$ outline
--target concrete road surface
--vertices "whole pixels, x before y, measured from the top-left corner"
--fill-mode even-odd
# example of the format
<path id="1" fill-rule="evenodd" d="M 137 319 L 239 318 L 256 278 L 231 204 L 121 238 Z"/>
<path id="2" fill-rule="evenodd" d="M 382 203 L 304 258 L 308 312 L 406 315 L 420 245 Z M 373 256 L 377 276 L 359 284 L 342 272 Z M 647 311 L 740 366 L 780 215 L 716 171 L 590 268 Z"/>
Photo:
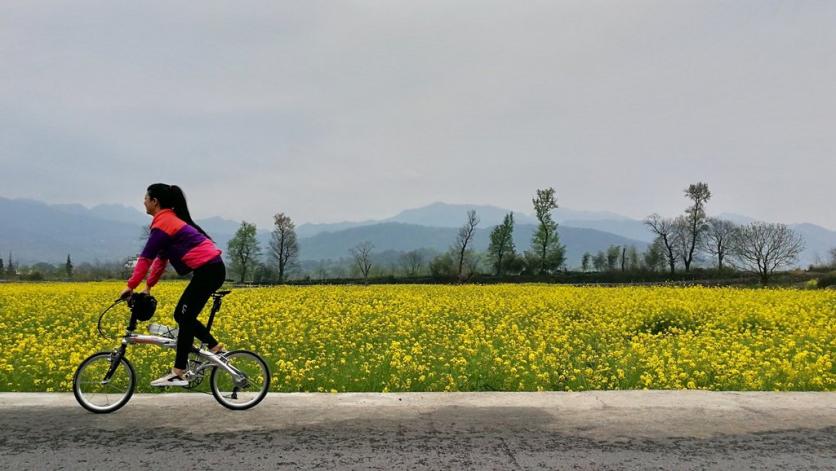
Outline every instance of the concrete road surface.
<path id="1" fill-rule="evenodd" d="M 836 469 L 836 393 L 751 393 L 683 391 L 611 391 L 572 393 L 425 393 L 271 394 L 257 408 L 242 412 L 227 411 L 206 394 L 136 395 L 124 409 L 109 415 L 94 415 L 80 408 L 71 394 L 0 393 L 0 467 L 7 469 L 302 469 L 307 468 L 366 469 Z"/>

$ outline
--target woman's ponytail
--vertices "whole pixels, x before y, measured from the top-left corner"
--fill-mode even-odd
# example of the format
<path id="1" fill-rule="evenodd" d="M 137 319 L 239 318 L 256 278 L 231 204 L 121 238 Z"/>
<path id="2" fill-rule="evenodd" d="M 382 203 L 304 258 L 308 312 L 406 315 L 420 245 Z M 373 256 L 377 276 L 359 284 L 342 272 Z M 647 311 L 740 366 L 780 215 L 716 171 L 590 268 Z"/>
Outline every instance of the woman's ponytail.
<path id="1" fill-rule="evenodd" d="M 167 185 L 158 183 L 149 186 L 148 190 L 149 196 L 159 199 L 161 207 L 166 208 L 171 208 L 177 216 L 179 218 L 197 230 L 212 241 L 212 238 L 196 223 L 192 219 L 189 212 L 185 196 L 182 190 L 177 185 Z"/>

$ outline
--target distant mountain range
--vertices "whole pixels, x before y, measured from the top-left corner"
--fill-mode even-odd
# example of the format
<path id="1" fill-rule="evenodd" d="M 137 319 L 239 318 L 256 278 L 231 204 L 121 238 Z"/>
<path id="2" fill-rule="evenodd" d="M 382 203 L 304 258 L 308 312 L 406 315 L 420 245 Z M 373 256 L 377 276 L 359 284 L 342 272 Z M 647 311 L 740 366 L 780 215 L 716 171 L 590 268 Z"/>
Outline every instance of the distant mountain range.
<path id="1" fill-rule="evenodd" d="M 379 220 L 369 220 L 361 222 L 344 222 L 329 224 L 301 224 L 296 228 L 298 237 L 310 237 L 322 232 L 334 232 L 347 229 L 384 223 L 400 223 L 432 227 L 458 228 L 463 224 L 466 213 L 471 209 L 476 210 L 479 217 L 481 227 L 491 227 L 501 223 L 508 212 L 513 212 L 515 224 L 520 225 L 530 224 L 535 226 L 538 222 L 534 216 L 489 205 L 465 205 L 436 202 L 419 208 L 404 210 L 395 216 Z M 558 222 L 570 221 L 576 222 L 606 220 L 613 221 L 630 221 L 630 219 L 610 212 L 579 211 L 563 208 L 559 208 L 552 213 Z"/>
<path id="2" fill-rule="evenodd" d="M 392 222 L 386 222 L 377 224 L 352 228 L 334 232 L 322 232 L 299 241 L 302 258 L 312 258 L 309 254 L 316 254 L 314 258 L 321 259 L 345 257 L 349 255 L 349 249 L 364 241 L 370 241 L 376 250 L 387 250 L 406 251 L 418 248 L 426 248 L 441 252 L 449 248 L 456 237 L 458 229 L 453 227 L 438 227 Z M 559 230 L 560 239 L 567 249 L 567 261 L 570 266 L 579 265 L 584 251 L 596 252 L 611 245 L 632 245 L 641 250 L 646 249 L 647 243 L 596 230 L 561 226 Z M 515 245 L 519 251 L 529 248 L 531 239 L 537 226 L 530 224 L 515 225 L 514 236 Z M 488 249 L 492 227 L 476 228 L 472 247 L 480 252 Z"/>
<path id="3" fill-rule="evenodd" d="M 63 262 L 69 252 L 76 263 L 116 260 L 133 256 L 141 249 L 143 227 L 150 222 L 150 217 L 134 208 L 116 204 L 105 204 L 88 208 L 79 204 L 51 204 L 29 199 L 9 199 L 0 197 L 0 257 L 6 259 L 11 250 L 15 259 L 27 264 L 42 261 L 53 263 Z M 457 228 L 464 224 L 467 210 L 475 209 L 481 221 L 474 238 L 474 249 L 486 250 L 490 231 L 510 210 L 488 205 L 466 205 L 437 202 L 420 208 L 409 209 L 387 219 L 325 224 L 302 224 L 297 227 L 301 256 L 305 260 L 337 259 L 349 256 L 349 249 L 366 240 L 373 243 L 376 251 L 394 250 L 403 251 L 424 248 L 440 251 L 446 250 L 455 240 Z M 594 212 L 560 208 L 554 211 L 562 243 L 566 245 L 569 266 L 577 266 L 584 251 L 596 252 L 612 245 L 632 245 L 642 251 L 654 238 L 642 222 L 610 212 Z M 815 262 L 817 257 L 825 257 L 830 249 L 836 246 L 836 232 L 813 224 L 793 224 L 792 228 L 804 236 L 807 247 L 800 260 L 802 266 Z M 223 250 L 241 223 L 218 216 L 195 221 L 209 233 Z M 537 221 L 533 216 L 514 211 L 515 223 L 514 239 L 518 250 L 528 249 Z M 750 222 L 750 218 L 741 215 L 725 214 L 721 216 L 739 223 Z M 264 228 L 258 231 L 258 237 L 264 249 L 269 239 L 269 231 Z"/>

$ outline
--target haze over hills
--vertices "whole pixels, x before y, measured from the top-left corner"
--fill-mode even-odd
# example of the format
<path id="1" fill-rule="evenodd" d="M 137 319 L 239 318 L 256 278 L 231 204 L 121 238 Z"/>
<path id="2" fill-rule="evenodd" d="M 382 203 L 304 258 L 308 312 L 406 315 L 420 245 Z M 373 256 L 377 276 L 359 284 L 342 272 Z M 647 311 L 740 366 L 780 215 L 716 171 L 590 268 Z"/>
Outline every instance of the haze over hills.
<path id="1" fill-rule="evenodd" d="M 110 261 L 131 257 L 141 249 L 142 227 L 150 222 L 149 216 L 132 207 L 115 204 L 104 204 L 88 208 L 79 204 L 50 204 L 28 199 L 9 199 L 0 197 L 0 257 L 6 258 L 10 250 L 16 259 L 26 264 L 43 261 L 60 264 L 69 252 L 76 262 Z M 440 251 L 446 250 L 455 240 L 456 231 L 464 222 L 467 210 L 475 209 L 480 218 L 473 246 L 480 251 L 487 248 L 489 231 L 511 210 L 487 205 L 448 204 L 437 202 L 426 206 L 405 210 L 387 219 L 325 224 L 302 224 L 297 227 L 302 260 L 336 259 L 347 256 L 350 248 L 365 240 L 373 242 L 376 251 L 393 250 L 403 251 L 424 248 Z M 642 222 L 609 212 L 582 211 L 560 208 L 554 211 L 562 243 L 566 245 L 569 266 L 577 266 L 584 251 L 596 252 L 610 245 L 632 245 L 641 250 L 654 238 Z M 804 236 L 807 247 L 800 260 L 802 266 L 815 262 L 836 245 L 836 232 L 813 224 L 792 224 L 792 228 Z M 218 217 L 197 220 L 223 250 L 241 222 Z M 514 237 L 518 251 L 528 249 L 536 223 L 534 216 L 514 211 L 516 227 Z M 264 249 L 269 240 L 268 228 L 259 228 L 258 237 Z M 726 214 L 721 216 L 736 222 L 750 222 L 750 218 L 740 215 Z"/>
<path id="2" fill-rule="evenodd" d="M 323 232 L 300 241 L 303 258 L 309 258 L 304 251 L 317 254 L 317 258 L 330 258 L 335 259 L 347 257 L 351 248 L 364 241 L 372 242 L 376 251 L 390 250 L 405 251 L 421 248 L 426 248 L 441 252 L 447 250 L 455 239 L 458 229 L 451 227 L 438 227 L 392 222 L 386 222 L 377 224 L 352 228 L 335 232 Z M 562 226 L 559 230 L 560 237 L 567 250 L 567 263 L 571 266 L 579 265 L 584 251 L 594 252 L 612 245 L 632 245 L 643 251 L 647 245 L 643 242 L 600 231 Z M 531 239 L 537 226 L 531 224 L 515 225 L 514 240 L 517 250 L 521 252 L 529 248 Z M 490 241 L 489 237 L 492 227 L 476 228 L 472 247 L 479 251 L 487 250 Z"/>
<path id="3" fill-rule="evenodd" d="M 296 227 L 298 237 L 310 237 L 322 232 L 332 232 L 351 228 L 392 222 L 434 227 L 458 228 L 462 225 L 467 211 L 472 209 L 477 211 L 481 227 L 490 227 L 501 223 L 507 213 L 513 212 L 515 224 L 519 225 L 530 224 L 535 225 L 539 222 L 533 215 L 489 205 L 448 204 L 441 202 L 436 202 L 423 207 L 404 210 L 394 216 L 379 220 L 368 220 L 360 222 L 346 222 L 318 224 L 305 223 Z M 552 213 L 558 222 L 571 221 L 576 222 L 606 220 L 617 221 L 630 221 L 629 218 L 611 212 L 597 211 L 580 211 L 564 208 L 559 208 Z M 575 227 L 584 227 L 577 224 Z"/>

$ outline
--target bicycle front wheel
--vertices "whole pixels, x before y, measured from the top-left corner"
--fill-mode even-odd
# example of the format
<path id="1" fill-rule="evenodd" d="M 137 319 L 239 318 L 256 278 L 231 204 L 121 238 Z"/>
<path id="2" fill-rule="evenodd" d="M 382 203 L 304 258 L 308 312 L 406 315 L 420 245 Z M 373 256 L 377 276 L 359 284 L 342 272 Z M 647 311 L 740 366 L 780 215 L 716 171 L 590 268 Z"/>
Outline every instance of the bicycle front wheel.
<path id="1" fill-rule="evenodd" d="M 236 371 L 236 374 L 232 374 L 224 368 L 216 366 L 212 369 L 210 380 L 212 394 L 221 405 L 233 410 L 242 410 L 250 408 L 261 402 L 268 392 L 270 381 L 270 373 L 266 363 L 260 356 L 252 352 L 243 350 L 237 350 L 226 354 L 227 365 Z"/>
<path id="2" fill-rule="evenodd" d="M 112 374 L 109 379 L 105 379 L 113 364 L 115 354 L 111 352 L 100 352 L 91 356 L 82 362 L 76 371 L 73 378 L 73 392 L 80 405 L 89 411 L 96 413 L 109 413 L 117 410 L 126 404 L 131 397 L 135 389 L 136 377 L 134 369 L 125 357 L 120 357 Z"/>

